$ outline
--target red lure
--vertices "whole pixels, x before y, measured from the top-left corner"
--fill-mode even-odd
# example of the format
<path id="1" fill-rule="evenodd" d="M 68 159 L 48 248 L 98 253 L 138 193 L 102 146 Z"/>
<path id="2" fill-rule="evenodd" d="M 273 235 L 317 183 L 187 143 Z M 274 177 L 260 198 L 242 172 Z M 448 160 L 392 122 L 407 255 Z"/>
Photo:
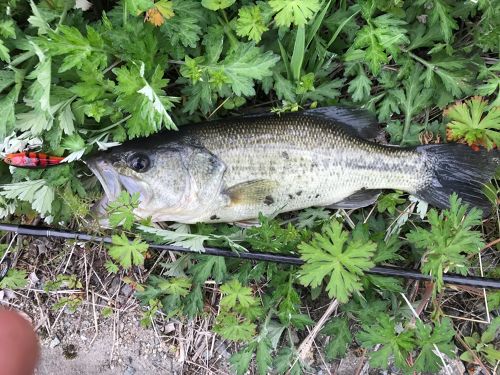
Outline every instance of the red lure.
<path id="1" fill-rule="evenodd" d="M 7 154 L 4 159 L 4 162 L 8 164 L 16 167 L 25 168 L 44 168 L 60 164 L 64 157 L 52 156 L 43 153 L 31 152 L 22 152 L 16 153 Z"/>

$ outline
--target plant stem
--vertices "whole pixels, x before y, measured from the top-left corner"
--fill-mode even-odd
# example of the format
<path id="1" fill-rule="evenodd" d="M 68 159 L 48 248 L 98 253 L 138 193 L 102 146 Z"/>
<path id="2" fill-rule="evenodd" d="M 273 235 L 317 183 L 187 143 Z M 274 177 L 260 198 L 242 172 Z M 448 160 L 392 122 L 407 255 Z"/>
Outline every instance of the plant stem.
<path id="1" fill-rule="evenodd" d="M 124 27 L 127 23 L 128 16 L 127 3 L 125 0 L 123 3 L 123 15 L 122 13 L 123 21 L 123 25 Z"/>

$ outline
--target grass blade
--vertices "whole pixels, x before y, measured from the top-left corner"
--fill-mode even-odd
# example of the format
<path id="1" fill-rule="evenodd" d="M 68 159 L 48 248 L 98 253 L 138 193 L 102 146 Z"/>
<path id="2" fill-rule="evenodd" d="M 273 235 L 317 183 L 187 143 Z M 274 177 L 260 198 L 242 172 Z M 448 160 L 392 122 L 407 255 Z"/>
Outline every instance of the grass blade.
<path id="1" fill-rule="evenodd" d="M 302 65 L 304 57 L 305 45 L 305 28 L 302 26 L 297 30 L 294 48 L 291 60 L 291 65 L 290 63 L 293 79 L 296 81 L 298 81 L 300 77 Z"/>

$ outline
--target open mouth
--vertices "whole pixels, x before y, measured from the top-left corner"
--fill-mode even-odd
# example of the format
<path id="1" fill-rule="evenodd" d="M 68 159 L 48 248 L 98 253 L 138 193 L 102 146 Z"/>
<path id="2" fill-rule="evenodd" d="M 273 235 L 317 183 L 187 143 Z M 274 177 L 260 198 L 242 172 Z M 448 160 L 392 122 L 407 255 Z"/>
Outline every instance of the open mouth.
<path id="1" fill-rule="evenodd" d="M 125 190 L 130 194 L 139 193 L 139 200 L 142 205 L 147 204 L 151 198 L 152 194 L 146 184 L 131 177 L 119 174 L 112 165 L 112 164 L 105 160 L 97 158 L 92 158 L 85 161 L 91 171 L 95 174 L 104 189 L 105 195 L 99 204 L 99 210 L 106 209 L 107 203 L 117 199 L 121 191 Z"/>
<path id="2" fill-rule="evenodd" d="M 116 200 L 122 190 L 118 174 L 112 166 L 107 161 L 100 159 L 95 158 L 86 160 L 86 163 L 90 170 L 92 171 L 99 181 L 104 190 L 105 194 L 104 198 L 107 202 Z"/>

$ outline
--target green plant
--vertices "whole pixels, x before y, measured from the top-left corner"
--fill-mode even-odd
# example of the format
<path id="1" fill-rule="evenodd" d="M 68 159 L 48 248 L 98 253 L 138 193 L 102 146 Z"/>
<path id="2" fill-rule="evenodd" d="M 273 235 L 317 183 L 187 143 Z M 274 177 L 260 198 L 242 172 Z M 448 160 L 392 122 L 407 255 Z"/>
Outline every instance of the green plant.
<path id="1" fill-rule="evenodd" d="M 486 114 L 488 103 L 483 97 L 474 97 L 462 103 L 457 103 L 447 108 L 445 115 L 450 121 L 447 126 L 448 130 L 448 138 L 451 140 L 463 140 L 468 144 L 475 147 L 482 146 L 491 149 L 497 146 L 500 142 L 500 107 L 490 107 Z"/>
<path id="2" fill-rule="evenodd" d="M 487 360 L 490 364 L 495 365 L 500 359 L 500 351 L 495 346 L 495 339 L 497 336 L 500 329 L 500 317 L 496 317 L 490 324 L 488 328 L 480 335 L 476 332 L 469 336 L 464 337 L 464 340 L 468 347 L 466 351 L 461 354 L 460 358 L 465 361 L 473 363 L 478 361 L 474 355 L 482 357 Z"/>
<path id="3" fill-rule="evenodd" d="M 374 263 L 370 260 L 376 248 L 376 244 L 370 241 L 364 242 L 349 239 L 349 233 L 342 230 L 342 225 L 336 221 L 332 221 L 329 225 L 325 225 L 324 234 L 316 233 L 312 241 L 309 244 L 303 243 L 298 246 L 301 254 L 301 258 L 306 262 L 301 268 L 301 272 L 300 281 L 305 285 L 315 287 L 321 285 L 324 278 L 328 276 L 329 280 L 326 289 L 330 298 L 335 297 L 341 302 L 347 302 L 350 294 L 361 289 L 360 276 L 362 276 L 364 271 L 374 266 Z"/>
<path id="4" fill-rule="evenodd" d="M 461 205 L 461 200 L 454 193 L 450 198 L 450 209 L 444 210 L 439 214 L 434 208 L 428 212 L 428 219 L 431 226 L 430 230 L 422 228 L 417 228 L 408 234 L 407 239 L 418 248 L 426 251 L 422 256 L 422 264 L 421 269 L 424 273 L 432 275 L 436 282 L 436 290 L 441 291 L 443 287 L 443 273 L 450 271 L 466 275 L 468 270 L 469 261 L 465 254 L 475 253 L 484 246 L 480 232 L 472 229 L 481 224 L 481 211 L 474 207 L 467 213 L 468 205 Z"/>
<path id="5" fill-rule="evenodd" d="M 65 157 L 67 162 L 55 168 L 31 170 L 0 167 L 0 219 L 29 220 L 41 215 L 46 224 L 68 226 L 82 231 L 91 206 L 103 192 L 80 159 L 98 150 L 110 149 L 122 142 L 162 130 L 174 131 L 187 123 L 242 114 L 251 108 L 281 113 L 330 105 L 360 106 L 374 112 L 394 145 L 411 146 L 450 139 L 476 146 L 498 147 L 500 89 L 499 66 L 500 5 L 493 1 L 422 0 L 414 1 L 390 0 L 292 0 L 123 0 L 93 3 L 93 9 L 81 10 L 81 2 L 70 0 L 8 0 L 0 3 L 0 153 L 10 153 L 27 149 Z M 243 230 L 226 224 L 171 225 L 162 230 L 134 216 L 140 196 L 123 194 L 107 206 L 113 240 L 102 272 L 119 275 L 132 286 L 145 308 L 142 324 L 148 326 L 161 312 L 180 321 L 220 310 L 211 331 L 233 342 L 231 363 L 239 375 L 253 367 L 256 373 L 302 374 L 307 367 L 297 341 L 310 333 L 306 327 L 316 325 L 326 299 L 336 298 L 341 303 L 320 334 L 330 337 L 325 349 L 327 359 L 340 358 L 351 349 L 353 338 L 366 350 L 372 366 L 397 366 L 401 371 L 436 372 L 442 364 L 435 347 L 452 358 L 452 332 L 464 327 L 423 311 L 419 315 L 425 323 L 408 321 L 400 293 L 410 292 L 417 302 L 422 292 L 412 282 L 366 274 L 377 263 L 417 268 L 435 279 L 435 293 L 444 293 L 443 273 L 471 274 L 480 266 L 476 253 L 496 238 L 494 218 L 486 221 L 482 235 L 479 211 L 466 209 L 455 196 L 451 198 L 451 208 L 441 212 L 410 203 L 398 192 L 385 192 L 374 207 L 351 211 L 313 208 L 272 218 L 260 216 L 259 226 Z M 264 251 L 300 256 L 307 263 L 298 267 L 203 256 L 206 246 L 229 248 L 235 252 Z M 149 251 L 146 241 L 187 247 L 194 251 L 170 262 Z M 26 288 L 29 270 L 21 260 L 0 283 L 0 288 Z M 477 357 L 494 358 L 493 341 L 466 333 L 468 344 Z M 83 287 L 77 275 L 60 275 L 44 284 L 47 291 Z M 55 306 L 75 309 L 83 302 L 78 295 L 57 301 Z M 491 270 L 497 263 L 496 254 L 487 253 L 480 264 Z M 487 293 L 491 315 L 498 306 L 498 294 Z M 140 286 L 131 275 L 137 271 L 151 276 Z M 439 311 L 449 299 L 434 297 L 432 306 Z M 488 193 L 493 203 L 497 196 L 494 182 Z M 7 243 L 1 250 L 12 253 Z"/>

